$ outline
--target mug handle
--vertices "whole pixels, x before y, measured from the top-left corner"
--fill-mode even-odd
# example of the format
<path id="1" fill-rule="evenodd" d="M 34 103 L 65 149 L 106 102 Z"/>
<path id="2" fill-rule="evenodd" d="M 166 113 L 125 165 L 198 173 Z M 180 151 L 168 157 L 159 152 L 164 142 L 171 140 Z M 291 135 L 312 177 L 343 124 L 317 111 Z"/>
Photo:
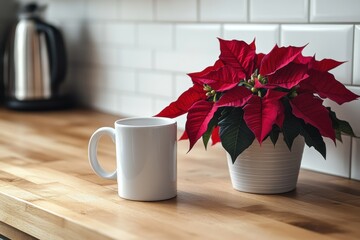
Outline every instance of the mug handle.
<path id="1" fill-rule="evenodd" d="M 88 150 L 88 156 L 90 164 L 92 168 L 97 175 L 106 179 L 116 179 L 117 175 L 117 170 L 111 173 L 106 171 L 101 167 L 97 158 L 97 150 L 98 142 L 103 135 L 109 135 L 112 139 L 115 144 L 115 129 L 110 127 L 102 127 L 95 131 L 91 137 L 89 141 Z"/>

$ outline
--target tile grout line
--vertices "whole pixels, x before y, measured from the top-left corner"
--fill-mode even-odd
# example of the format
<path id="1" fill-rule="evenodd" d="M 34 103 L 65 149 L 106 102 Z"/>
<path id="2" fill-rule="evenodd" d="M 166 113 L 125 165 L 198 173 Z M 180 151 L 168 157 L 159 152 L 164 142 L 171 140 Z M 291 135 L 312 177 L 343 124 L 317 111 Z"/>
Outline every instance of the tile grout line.
<path id="1" fill-rule="evenodd" d="M 246 9 L 247 7 L 246 12 L 246 23 L 250 23 L 250 0 L 247 0 L 246 3 L 247 4 Z"/>
<path id="2" fill-rule="evenodd" d="M 201 10 L 200 9 L 201 5 L 200 0 L 197 0 L 196 3 L 196 9 L 197 7 L 196 15 L 197 13 L 196 19 L 198 23 L 201 22 L 200 16 Z"/>
<path id="3" fill-rule="evenodd" d="M 307 24 L 310 24 L 310 20 L 311 10 L 311 0 L 307 0 L 308 5 L 307 8 Z"/>
<path id="4" fill-rule="evenodd" d="M 352 33 L 353 33 L 352 40 L 352 56 L 351 73 L 351 86 L 355 85 L 354 84 L 354 72 L 355 56 L 355 38 L 356 30 L 356 26 L 355 24 L 351 25 L 353 26 Z"/>
<path id="5" fill-rule="evenodd" d="M 278 25 L 279 27 L 279 31 L 278 35 L 279 43 L 278 42 L 279 46 L 282 46 L 282 25 L 284 24 L 280 24 Z"/>
<path id="6" fill-rule="evenodd" d="M 353 24 L 352 31 L 353 34 L 352 39 L 352 56 L 351 73 L 351 86 L 354 86 L 354 76 L 355 52 L 355 40 L 356 26 L 357 25 Z M 349 179 L 352 179 L 352 169 L 353 151 L 353 145 L 354 141 L 353 137 L 350 137 L 350 149 L 349 158 L 350 156 L 349 163 Z"/>
<path id="7" fill-rule="evenodd" d="M 172 88 L 172 92 L 171 95 L 172 93 L 172 98 L 175 99 L 179 96 L 176 96 L 176 89 L 177 91 L 176 86 L 176 77 L 175 73 L 171 73 Z"/>
<path id="8" fill-rule="evenodd" d="M 225 35 L 224 33 L 225 29 L 224 31 L 225 26 L 224 25 L 226 24 L 222 23 L 220 25 L 220 36 L 223 40 L 224 39 L 224 35 Z"/>
<path id="9" fill-rule="evenodd" d="M 153 7 L 152 12 L 153 16 L 152 21 L 153 23 L 157 22 L 158 17 L 157 16 L 157 6 L 158 4 L 156 0 L 152 0 L 152 9 Z"/>
<path id="10" fill-rule="evenodd" d="M 352 155 L 353 141 L 353 137 L 350 137 L 350 152 L 349 156 L 350 154 L 349 158 L 350 156 L 349 165 L 349 179 L 352 179 L 352 157 L 353 153 Z"/>

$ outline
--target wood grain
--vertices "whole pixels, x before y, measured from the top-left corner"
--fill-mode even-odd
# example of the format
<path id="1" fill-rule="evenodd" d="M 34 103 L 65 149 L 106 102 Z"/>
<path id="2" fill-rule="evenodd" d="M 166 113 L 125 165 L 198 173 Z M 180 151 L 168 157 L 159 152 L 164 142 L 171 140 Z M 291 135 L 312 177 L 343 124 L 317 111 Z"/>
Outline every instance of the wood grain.
<path id="1" fill-rule="evenodd" d="M 6 236 L 6 239 L 14 239 L 29 240 L 33 240 L 37 239 L 33 237 L 23 232 L 22 232 L 15 228 L 4 223 L 0 222 L 0 239 L 3 239 L 4 236 Z"/>
<path id="2" fill-rule="evenodd" d="M 205 151 L 201 143 L 197 144 L 193 150 L 186 155 L 188 142 L 178 142 L 178 196 L 172 200 L 157 202 L 142 202 L 130 201 L 118 198 L 116 181 L 101 179 L 92 172 L 87 159 L 87 148 L 88 140 L 94 130 L 102 126 L 111 126 L 118 117 L 87 110 L 76 110 L 56 112 L 21 113 L 0 109 L 0 221 L 25 233 L 40 239 L 220 239 L 360 239 L 360 182 L 307 171 L 301 171 L 297 190 L 288 193 L 277 195 L 261 195 L 242 193 L 232 189 L 230 181 L 224 152 L 220 146 L 210 147 Z M 115 149 L 110 139 L 103 139 L 99 148 L 99 158 L 106 169 L 115 168 Z"/>

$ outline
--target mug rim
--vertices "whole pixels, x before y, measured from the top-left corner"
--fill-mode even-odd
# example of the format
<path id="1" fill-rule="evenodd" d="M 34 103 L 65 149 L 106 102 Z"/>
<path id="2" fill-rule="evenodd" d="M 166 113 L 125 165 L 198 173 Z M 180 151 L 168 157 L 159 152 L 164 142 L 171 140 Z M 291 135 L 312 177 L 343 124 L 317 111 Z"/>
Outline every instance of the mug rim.
<path id="1" fill-rule="evenodd" d="M 177 124 L 177 121 L 171 118 L 161 117 L 131 117 L 129 118 L 125 118 L 116 120 L 115 122 L 115 126 L 119 126 L 129 128 L 148 128 L 161 127 L 168 126 L 172 125 Z M 139 122 L 143 120 L 144 121 L 153 121 L 153 123 L 152 124 L 148 123 L 149 124 L 138 124 L 134 123 L 135 122 Z M 131 124 L 129 123 L 132 122 L 134 122 Z M 128 122 L 127 124 L 125 123 Z"/>

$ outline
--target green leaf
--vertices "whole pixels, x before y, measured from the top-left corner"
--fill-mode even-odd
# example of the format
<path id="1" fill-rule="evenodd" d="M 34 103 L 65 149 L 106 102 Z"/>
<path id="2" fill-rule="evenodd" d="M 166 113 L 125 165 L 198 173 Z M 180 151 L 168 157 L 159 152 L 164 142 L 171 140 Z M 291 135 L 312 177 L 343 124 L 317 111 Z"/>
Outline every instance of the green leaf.
<path id="1" fill-rule="evenodd" d="M 219 122 L 223 120 L 225 118 L 229 116 L 234 108 L 235 107 L 222 107 L 224 108 L 220 108 L 219 111 L 221 111 L 221 116 L 219 118 Z"/>
<path id="2" fill-rule="evenodd" d="M 251 130 L 247 126 L 243 118 L 243 110 L 240 108 L 234 108 L 229 115 L 225 117 L 219 122 L 220 130 L 220 136 L 222 145 L 226 151 L 230 154 L 233 163 L 235 162 L 237 157 L 254 142 L 255 137 Z"/>
<path id="3" fill-rule="evenodd" d="M 213 130 L 215 126 L 210 126 L 210 123 L 209 123 L 207 131 L 203 134 L 202 138 L 205 149 L 207 149 L 207 146 Z"/>
<path id="4" fill-rule="evenodd" d="M 348 122 L 344 120 L 338 119 L 335 112 L 332 111 L 331 108 L 328 107 L 327 109 L 329 110 L 330 117 L 332 121 L 333 125 L 333 127 L 336 131 L 336 135 L 338 135 L 338 132 L 346 134 L 351 136 L 356 137 L 356 136 L 353 131 L 353 130 Z M 340 137 L 341 139 L 341 136 Z"/>
<path id="5" fill-rule="evenodd" d="M 342 137 L 340 129 L 335 129 L 335 135 L 336 139 L 340 141 L 341 143 L 342 141 Z"/>
<path id="6" fill-rule="evenodd" d="M 217 125 L 219 120 L 218 120 L 221 114 L 221 111 L 216 111 L 213 117 L 208 124 L 208 126 L 207 131 L 203 134 L 202 139 L 206 150 L 210 138 L 214 129 Z"/>
<path id="7" fill-rule="evenodd" d="M 341 132 L 347 135 L 349 135 L 355 137 L 356 137 L 355 133 L 353 131 L 352 127 L 350 125 L 347 121 L 341 120 L 339 118 L 339 123 L 340 127 L 339 128 Z"/>
<path id="8" fill-rule="evenodd" d="M 313 147 L 326 159 L 326 146 L 320 133 L 318 129 L 309 124 L 303 124 L 300 134 L 304 137 L 305 141 L 306 144 L 310 147 L 314 146 Z"/>
<path id="9" fill-rule="evenodd" d="M 299 135 L 302 128 L 303 120 L 300 119 L 296 117 L 292 114 L 291 107 L 288 101 L 284 101 L 285 111 L 285 116 L 283 124 L 283 129 L 282 129 L 284 137 L 284 140 L 288 147 L 291 152 L 292 145 L 295 138 Z"/>
<path id="10" fill-rule="evenodd" d="M 281 132 L 279 127 L 277 125 L 273 125 L 273 128 L 269 135 L 272 142 L 275 147 L 275 145 L 278 139 L 280 132 Z"/>

